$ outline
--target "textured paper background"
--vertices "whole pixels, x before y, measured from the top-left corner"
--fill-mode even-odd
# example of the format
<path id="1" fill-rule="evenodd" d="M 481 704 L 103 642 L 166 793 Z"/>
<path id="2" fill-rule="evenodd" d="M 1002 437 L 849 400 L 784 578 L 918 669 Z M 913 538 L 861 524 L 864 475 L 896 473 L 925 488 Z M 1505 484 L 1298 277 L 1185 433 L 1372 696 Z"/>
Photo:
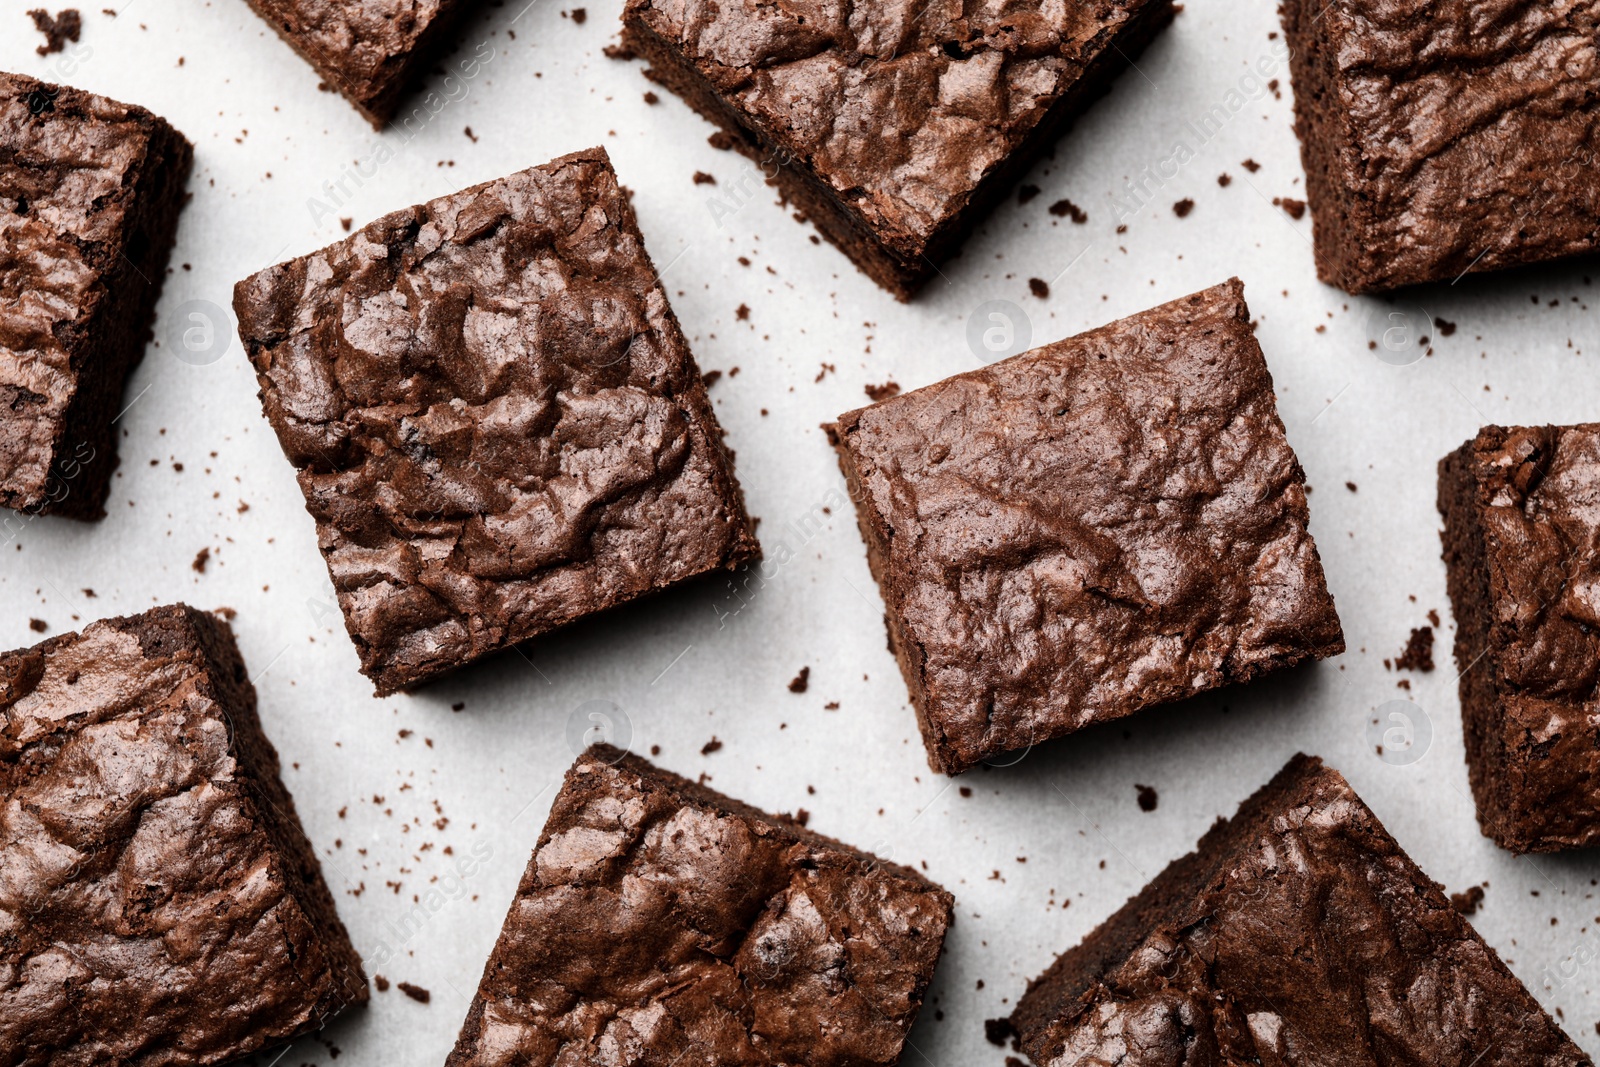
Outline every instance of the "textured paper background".
<path id="1" fill-rule="evenodd" d="M 1271 200 L 1304 195 L 1287 78 L 1271 6 L 1197 0 L 1026 180 L 1043 190 L 1031 203 L 1003 205 L 913 306 L 897 305 L 775 203 L 743 158 L 708 147 L 709 126 L 643 77 L 639 65 L 604 59 L 621 5 L 592 0 L 581 23 L 551 0 L 483 6 L 428 84 L 446 104 L 412 132 L 376 134 L 239 0 L 114 0 L 116 18 L 88 8 L 79 46 L 40 58 L 20 0 L 0 6 L 0 65 L 147 105 L 196 142 L 196 166 L 152 346 L 129 384 L 120 469 L 103 523 L 23 522 L 0 552 L 0 638 L 11 648 L 91 620 L 176 600 L 229 607 L 292 793 L 368 970 L 430 989 L 427 1006 L 391 991 L 290 1049 L 281 1061 L 352 1067 L 436 1065 L 446 1056 L 561 774 L 572 759 L 568 727 L 599 700 L 619 707 L 637 752 L 659 744 L 661 764 L 770 810 L 809 809 L 814 828 L 928 870 L 957 895 L 960 914 L 906 1062 L 999 1064 L 981 1021 L 1007 1012 L 1026 983 L 1301 749 L 1338 766 L 1425 870 L 1451 890 L 1490 883 L 1476 926 L 1586 1050 L 1600 1052 L 1594 854 L 1515 859 L 1479 836 L 1467 790 L 1434 496 L 1434 462 L 1486 422 L 1569 422 L 1597 416 L 1592 263 L 1436 286 L 1397 304 L 1349 298 L 1315 281 L 1308 218 L 1294 221 Z M 228 304 L 235 279 L 341 237 L 340 215 L 356 222 L 600 142 L 611 152 L 702 368 L 732 371 L 711 390 L 769 554 L 794 557 L 737 596 L 713 585 L 674 594 L 477 667 L 414 696 L 375 701 L 345 635 L 300 494 L 264 420 L 236 337 L 208 355 L 180 345 L 189 312 Z M 817 424 L 866 401 L 862 386 L 891 379 L 910 389 L 979 364 L 967 341 L 968 317 L 987 300 L 1011 301 L 1042 344 L 1235 275 L 1245 280 L 1290 436 L 1309 474 L 1314 529 L 1351 648 L 1341 659 L 1037 749 L 1017 765 L 949 781 L 928 771 L 839 474 Z M 1432 741 L 1413 763 L 1383 762 L 1365 731 L 1378 706 L 1409 696 Z M 1431 608 L 1442 614 L 1437 669 L 1401 691 L 1385 665 Z M 1116 232 L 1127 182 L 1150 167 L 1149 200 Z M 1083 225 L 1047 210 L 1066 197 L 1088 213 Z M 1160 791 L 1154 813 L 1136 806 L 1136 782 Z M 785 688 L 802 665 L 812 673 L 804 696 Z M 1050 282 L 1048 299 L 1030 296 L 1029 277 Z M 1457 324 L 1448 338 L 1424 322 L 1436 316 Z"/>

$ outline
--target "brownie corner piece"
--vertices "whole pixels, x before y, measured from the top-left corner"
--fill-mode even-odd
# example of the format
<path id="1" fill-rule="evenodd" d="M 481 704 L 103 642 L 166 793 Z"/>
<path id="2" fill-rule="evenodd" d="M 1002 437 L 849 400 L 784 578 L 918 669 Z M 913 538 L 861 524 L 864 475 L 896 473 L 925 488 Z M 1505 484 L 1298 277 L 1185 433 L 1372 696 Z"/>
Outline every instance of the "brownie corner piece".
<path id="1" fill-rule="evenodd" d="M 1092 725 L 1306 660 L 1342 653 L 1343 635 L 1310 529 L 1304 477 L 1277 412 L 1270 374 L 1254 336 L 1241 284 L 1236 279 L 1115 323 L 848 413 L 831 430 L 886 609 L 891 645 L 904 672 L 933 768 L 950 774 Z"/>
<path id="2" fill-rule="evenodd" d="M 1470 0 L 1449 0 L 1420 8 L 1372 0 L 1285 0 L 1280 9 L 1288 42 L 1299 137 L 1314 225 L 1314 254 L 1321 279 L 1358 295 L 1590 253 L 1600 246 L 1600 170 L 1593 165 L 1596 140 L 1600 135 L 1600 65 L 1593 45 L 1600 32 L 1600 9 L 1589 3 L 1519 4 L 1488 24 Z"/>
<path id="3" fill-rule="evenodd" d="M 514 898 L 447 1067 L 609 1062 L 625 1049 L 627 1062 L 672 1064 L 692 1052 L 694 1062 L 754 1066 L 803 1063 L 823 1067 L 897 1064 L 953 921 L 953 897 L 918 872 L 877 858 L 603 745 L 582 754 L 567 774 Z"/>
<path id="4" fill-rule="evenodd" d="M 1472 1064 L 1478 1067 L 1591 1067 L 1591 1062 L 1408 855 L 1338 772 L 1303 754 L 1202 838 L 1195 851 L 1179 859 L 1028 986 L 1011 1019 L 1022 1048 L 1038 1067 L 1107 1063 L 1147 1065 L 1185 1063 Z"/>
<path id="5" fill-rule="evenodd" d="M 1456 624 L 1455 651 L 1469 776 L 1482 830 L 1502 847 L 1517 852 L 1546 852 L 1600 844 L 1600 748 L 1593 719 L 1593 693 L 1600 680 L 1600 604 L 1594 601 L 1595 576 L 1600 570 L 1600 522 L 1591 503 L 1600 492 L 1600 424 L 1532 427 L 1487 426 L 1440 462 L 1438 500 L 1448 589 Z"/>
<path id="6" fill-rule="evenodd" d="M 1174 17 L 1172 0 L 1081 0 L 1055 5 L 1031 2 L 1016 6 L 927 5 L 909 14 L 893 4 L 821 8 L 756 2 L 628 0 L 623 15 L 623 45 L 652 64 L 649 73 L 726 133 L 757 165 L 740 182 L 770 179 L 860 270 L 900 299 L 907 301 L 1036 159 Z"/>
<path id="7" fill-rule="evenodd" d="M 380 0 L 248 0 L 252 9 L 325 80 L 323 84 L 337 91 L 380 132 L 396 116 L 403 93 L 419 76 L 424 66 L 436 58 L 449 34 L 475 0 L 431 0 L 427 3 L 398 5 Z M 477 69 L 478 57 L 462 60 L 462 73 Z"/>
<path id="8" fill-rule="evenodd" d="M 297 472 L 351 637 L 379 695 L 407 688 L 576 620 L 697 577 L 735 569 L 760 554 L 740 488 L 698 369 L 647 254 L 631 208 L 603 149 L 595 148 L 388 215 L 326 249 L 267 269 L 236 285 L 234 303 L 245 348 L 257 371 L 264 411 Z"/>
<path id="9" fill-rule="evenodd" d="M 113 422 L 120 408 L 127 375 L 142 357 L 184 194 L 193 151 L 188 141 L 161 118 L 140 107 L 19 74 L 0 72 L 0 505 L 29 515 L 54 514 L 85 520 L 101 519 L 117 454 Z"/>
<path id="10" fill-rule="evenodd" d="M 227 623 L 181 604 L 101 621 L 30 648 L 0 655 L 0 975 L 0 1045 L 9 1063 L 146 1063 L 151 1049 L 184 1050 L 183 1064 L 219 1064 L 310 1032 L 339 1010 L 368 999 L 365 977 L 280 775 L 277 754 L 261 729 L 253 689 Z"/>

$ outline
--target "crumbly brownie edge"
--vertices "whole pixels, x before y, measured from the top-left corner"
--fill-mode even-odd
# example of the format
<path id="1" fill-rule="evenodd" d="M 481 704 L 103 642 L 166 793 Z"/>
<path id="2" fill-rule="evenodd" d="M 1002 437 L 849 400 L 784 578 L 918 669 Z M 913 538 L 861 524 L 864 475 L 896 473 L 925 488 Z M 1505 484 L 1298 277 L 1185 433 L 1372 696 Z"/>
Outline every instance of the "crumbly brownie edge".
<path id="1" fill-rule="evenodd" d="M 929 714 L 924 679 L 925 652 L 906 626 L 900 604 L 899 587 L 894 581 L 890 549 L 892 531 L 864 486 L 860 458 L 850 442 L 865 408 L 841 415 L 837 423 L 825 425 L 824 429 L 835 449 L 839 465 L 855 508 L 858 526 L 866 546 L 869 569 L 880 591 L 885 607 L 884 617 L 890 650 L 895 657 L 907 686 L 923 739 L 929 765 L 935 772 L 952 775 L 968 770 Z"/>
<path id="2" fill-rule="evenodd" d="M 1511 807 L 1509 783 L 1504 771 L 1508 759 L 1491 645 L 1494 612 L 1480 510 L 1483 504 L 1474 467 L 1479 442 L 1504 437 L 1503 429 L 1488 426 L 1438 462 L 1438 505 L 1444 524 L 1441 534 L 1449 597 L 1456 626 L 1454 648 L 1469 778 L 1482 832 L 1506 848 L 1516 848 L 1515 836 L 1505 818 Z"/>
<path id="3" fill-rule="evenodd" d="M 144 159 L 120 194 L 128 205 L 120 254 L 98 265 L 105 292 L 86 322 L 66 325 L 60 338 L 77 376 L 77 390 L 62 415 L 54 459 L 42 496 L 20 494 L 0 488 L 0 505 L 31 514 L 52 514 L 88 522 L 104 518 L 111 477 L 119 463 L 114 419 L 121 404 L 128 376 L 142 359 L 176 234 L 178 216 L 187 199 L 186 186 L 194 152 L 189 141 L 164 120 L 143 108 L 118 103 L 148 135 Z M 90 95 L 78 89 L 35 82 L 39 88 L 56 90 L 56 110 L 69 111 Z"/>
<path id="4" fill-rule="evenodd" d="M 370 994 L 361 960 L 339 915 L 315 851 L 300 820 L 291 794 L 283 783 L 279 756 L 262 727 L 254 688 L 230 627 L 213 615 L 185 606 L 207 664 L 209 679 L 216 689 L 211 698 L 226 712 L 241 779 L 253 796 L 264 827 L 274 845 L 287 887 L 320 936 L 320 947 L 328 967 L 329 982 L 317 1007 L 319 1022 L 349 1006 L 366 1002 Z"/>
<path id="5" fill-rule="evenodd" d="M 802 161 L 796 161 L 744 121 L 674 44 L 654 32 L 639 14 L 642 0 L 630 0 L 623 14 L 622 44 L 652 65 L 647 75 L 685 100 L 697 112 L 731 136 L 735 147 L 757 163 L 786 199 L 793 201 L 821 232 L 865 274 L 901 301 L 908 303 L 941 263 L 956 253 L 967 236 L 1052 143 L 1056 141 L 1094 100 L 1109 91 L 1112 83 L 1176 16 L 1173 0 L 1149 0 L 1115 38 L 1104 45 L 1077 82 L 1048 108 L 1017 148 L 990 170 L 920 248 L 894 248 L 885 242 Z"/>
<path id="6" fill-rule="evenodd" d="M 1290 52 L 1290 69 L 1302 163 L 1307 177 L 1307 201 L 1312 212 L 1314 260 L 1320 280 L 1357 295 L 1387 288 L 1373 259 L 1367 238 L 1375 228 L 1371 204 L 1344 179 L 1351 172 L 1342 163 L 1356 151 L 1348 114 L 1340 101 L 1336 48 L 1324 38 L 1332 19 L 1320 19 L 1327 10 L 1320 1 L 1284 0 L 1280 12 Z"/>

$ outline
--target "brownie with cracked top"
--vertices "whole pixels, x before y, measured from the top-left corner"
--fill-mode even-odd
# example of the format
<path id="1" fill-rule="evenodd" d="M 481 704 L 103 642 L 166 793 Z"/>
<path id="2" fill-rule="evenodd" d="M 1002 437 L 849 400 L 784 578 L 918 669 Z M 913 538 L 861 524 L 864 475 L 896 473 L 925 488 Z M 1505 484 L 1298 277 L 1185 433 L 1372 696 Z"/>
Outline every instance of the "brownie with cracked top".
<path id="1" fill-rule="evenodd" d="M 1250 1064 L 1440 1067 L 1577 1067 L 1591 1063 L 1399 845 L 1338 772 L 1299 754 L 1229 820 L 1219 820 L 1190 854 L 1173 863 L 1127 904 L 1028 986 L 1011 1019 L 1024 1051 L 1040 1067 L 1114 1063 L 1126 1067 Z"/>
<path id="2" fill-rule="evenodd" d="M 732 213 L 768 178 L 868 275 L 904 301 L 956 250 L 967 232 L 1174 15 L 1172 0 L 1068 0 L 1062 2 L 975 0 L 936 4 L 731 0 L 628 0 L 623 17 L 623 43 L 652 64 L 651 74 L 723 130 L 762 169 L 734 180 L 733 192 L 711 202 Z"/>
<path id="3" fill-rule="evenodd" d="M 126 377 L 142 357 L 184 194 L 193 151 L 186 139 L 163 120 L 144 109 L 25 76 L 0 72 L 0 505 L 35 515 L 49 513 L 89 520 L 101 518 L 117 458 L 114 422 L 122 406 Z"/>
<path id="4" fill-rule="evenodd" d="M 385 216 L 330 248 L 264 270 L 236 285 L 234 301 L 241 336 L 257 371 L 265 412 L 298 474 L 352 639 L 380 695 L 406 688 L 575 620 L 698 576 L 734 569 L 760 553 L 704 384 L 643 245 L 633 213 L 603 150 L 593 149 Z"/>
<path id="5" fill-rule="evenodd" d="M 329 1016 L 369 997 L 365 977 L 280 775 L 277 754 L 260 727 L 255 695 L 229 627 L 214 616 L 177 605 L 101 621 L 28 649 L 0 654 L 0 1061 L 8 1064 L 191 1067 L 222 1063 L 318 1029 Z"/>
<path id="6" fill-rule="evenodd" d="M 473 5 L 474 0 L 249 0 L 250 6 L 340 94 L 380 131 L 395 115 L 403 92 L 441 51 L 451 31 Z M 478 54 L 461 62 L 460 74 L 474 77 L 479 63 L 493 60 L 492 50 L 484 57 L 481 46 Z M 431 101 L 425 110 L 429 120 L 438 109 Z"/>
<path id="7" fill-rule="evenodd" d="M 1449 592 L 1456 620 L 1455 651 L 1469 775 L 1482 830 L 1502 846 L 1518 852 L 1542 852 L 1600 844 L 1600 729 L 1595 718 L 1595 693 L 1600 677 L 1600 423 L 1568 426 L 1486 427 L 1439 463 L 1438 497 Z"/>
<path id="8" fill-rule="evenodd" d="M 1513 0 L 1492 4 L 1471 0 L 1287 0 L 1280 8 L 1289 45 L 1299 135 L 1314 226 L 1314 251 L 1319 277 L 1352 293 L 1372 292 L 1593 252 L 1600 244 L 1600 0 Z"/>
<path id="9" fill-rule="evenodd" d="M 1277 413 L 1270 374 L 1252 328 L 1238 279 L 1117 322 L 844 415 L 831 429 L 886 608 L 891 643 L 907 681 L 933 768 L 948 773 L 1148 707 L 1343 651 L 1343 636 L 1308 523 L 1304 476 Z"/>
<path id="10" fill-rule="evenodd" d="M 951 895 L 924 877 L 806 829 L 788 817 L 773 817 L 604 744 L 588 749 L 569 770 L 516 894 L 447 1067 L 487 1067 L 491 1064 L 700 1063 L 747 1067 L 803 1063 L 819 1067 L 860 1067 L 897 1064 L 953 920 Z"/>

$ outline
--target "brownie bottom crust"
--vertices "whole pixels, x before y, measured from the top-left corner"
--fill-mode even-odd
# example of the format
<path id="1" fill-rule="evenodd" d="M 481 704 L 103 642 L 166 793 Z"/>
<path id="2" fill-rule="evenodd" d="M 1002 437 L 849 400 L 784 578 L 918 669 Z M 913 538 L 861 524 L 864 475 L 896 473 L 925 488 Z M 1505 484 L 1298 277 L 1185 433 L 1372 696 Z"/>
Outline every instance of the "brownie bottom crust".
<path id="1" fill-rule="evenodd" d="M 1112 83 L 1175 17 L 1176 7 L 1171 2 L 1146 4 L 1118 39 L 1118 47 L 1103 50 L 1069 91 L 1056 100 L 1013 152 L 987 173 L 960 208 L 952 212 L 920 247 L 895 247 L 879 239 L 869 224 L 812 171 L 807 160 L 799 159 L 742 119 L 676 45 L 654 32 L 631 8 L 624 13 L 622 44 L 650 64 L 646 75 L 681 97 L 696 111 L 729 135 L 734 147 L 759 165 L 765 177 L 867 276 L 903 302 L 908 302 L 945 260 L 957 254 L 965 238 L 1044 151 L 1063 135 L 1093 100 L 1109 91 Z"/>

